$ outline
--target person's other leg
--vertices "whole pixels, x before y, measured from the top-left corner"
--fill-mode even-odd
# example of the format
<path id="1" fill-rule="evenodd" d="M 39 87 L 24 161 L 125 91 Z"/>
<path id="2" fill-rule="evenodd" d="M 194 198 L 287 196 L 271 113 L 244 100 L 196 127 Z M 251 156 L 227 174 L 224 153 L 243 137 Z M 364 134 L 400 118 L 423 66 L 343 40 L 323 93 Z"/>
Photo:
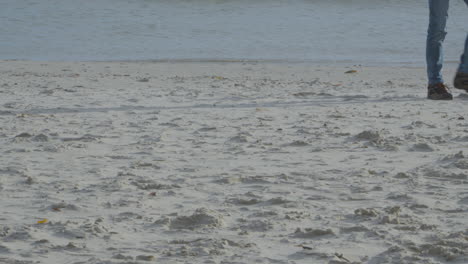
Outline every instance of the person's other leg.
<path id="1" fill-rule="evenodd" d="M 427 36 L 426 54 L 427 70 L 429 85 L 431 85 L 439 83 L 443 83 L 443 79 L 441 71 L 443 64 L 443 52 L 442 45 L 444 40 L 447 33 L 445 30 L 448 16 L 449 0 L 429 0 L 429 7 L 430 11 L 429 22 L 429 26 Z"/>
<path id="2" fill-rule="evenodd" d="M 460 65 L 458 71 L 459 72 L 465 73 L 468 74 L 468 34 L 465 43 L 464 52 L 461 57 L 461 60 Z M 465 0 L 465 2 L 468 6 L 468 0 Z"/>
<path id="3" fill-rule="evenodd" d="M 454 79 L 454 87 L 460 89 L 462 89 L 468 92 L 468 35 L 465 42 L 464 52 L 461 57 L 460 62 L 460 64 Z M 465 2 L 468 6 L 468 0 L 465 0 Z"/>
<path id="4" fill-rule="evenodd" d="M 458 71 L 464 73 L 468 74 L 468 36 L 467 34 L 467 39 L 466 37 L 464 52 L 461 57 L 460 65 Z"/>

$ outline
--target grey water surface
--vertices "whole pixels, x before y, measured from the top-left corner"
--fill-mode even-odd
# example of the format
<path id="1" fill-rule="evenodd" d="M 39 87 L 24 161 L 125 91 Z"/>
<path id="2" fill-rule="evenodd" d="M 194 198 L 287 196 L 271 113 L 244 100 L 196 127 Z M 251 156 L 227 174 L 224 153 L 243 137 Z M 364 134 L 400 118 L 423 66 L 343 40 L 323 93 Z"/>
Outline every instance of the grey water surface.
<path id="1" fill-rule="evenodd" d="M 428 13 L 426 0 L 231 0 L 0 0 L 0 59 L 63 61 L 161 60 L 252 60 L 314 62 L 399 63 L 423 64 Z M 447 61 L 458 61 L 468 29 L 468 8 L 462 0 L 451 0 L 450 18 L 448 28 L 449 33 L 445 44 Z"/>

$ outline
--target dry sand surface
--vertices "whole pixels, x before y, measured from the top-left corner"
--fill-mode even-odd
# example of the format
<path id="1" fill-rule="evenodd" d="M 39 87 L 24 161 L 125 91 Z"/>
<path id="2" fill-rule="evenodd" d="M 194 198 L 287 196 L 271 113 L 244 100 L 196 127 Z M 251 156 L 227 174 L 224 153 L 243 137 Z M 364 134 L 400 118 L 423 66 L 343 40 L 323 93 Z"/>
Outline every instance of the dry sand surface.
<path id="1" fill-rule="evenodd" d="M 76 263 L 276 263 L 393 263 L 468 263 L 468 95 L 455 91 L 453 101 L 426 101 L 424 68 L 394 67 L 329 66 L 278 63 L 114 62 L 77 63 L 0 61 L 0 263 Z"/>

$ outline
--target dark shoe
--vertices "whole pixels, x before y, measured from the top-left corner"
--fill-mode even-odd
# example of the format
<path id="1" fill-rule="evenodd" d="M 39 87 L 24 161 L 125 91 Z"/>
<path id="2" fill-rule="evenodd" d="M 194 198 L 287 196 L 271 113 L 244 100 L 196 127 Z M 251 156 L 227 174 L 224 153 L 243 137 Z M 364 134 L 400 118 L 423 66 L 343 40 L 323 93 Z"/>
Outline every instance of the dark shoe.
<path id="1" fill-rule="evenodd" d="M 428 94 L 427 98 L 433 100 L 452 100 L 453 98 L 452 94 L 449 92 L 448 88 L 445 84 L 441 83 L 436 83 L 438 84 L 429 85 L 428 88 Z"/>
<path id="2" fill-rule="evenodd" d="M 468 92 L 468 73 L 466 73 L 458 72 L 455 77 L 454 80 L 454 86 L 455 88 L 464 90 Z"/>

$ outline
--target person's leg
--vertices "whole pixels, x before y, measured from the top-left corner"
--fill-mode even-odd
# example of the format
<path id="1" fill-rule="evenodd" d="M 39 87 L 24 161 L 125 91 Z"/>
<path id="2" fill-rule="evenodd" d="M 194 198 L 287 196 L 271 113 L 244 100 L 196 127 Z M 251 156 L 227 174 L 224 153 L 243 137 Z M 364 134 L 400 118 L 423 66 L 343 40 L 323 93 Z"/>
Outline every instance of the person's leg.
<path id="1" fill-rule="evenodd" d="M 428 77 L 429 81 L 429 85 L 431 85 L 439 83 L 443 83 L 442 73 L 441 72 L 443 64 L 443 55 L 442 44 L 445 38 L 446 34 L 446 23 L 448 15 L 449 0 L 429 0 L 430 17 L 429 18 L 429 26 L 427 36 L 426 54 L 427 70 Z"/>
<path id="2" fill-rule="evenodd" d="M 464 52 L 461 57 L 461 60 L 460 65 L 458 71 L 458 72 L 467 73 L 468 75 L 468 34 L 465 43 Z M 468 0 L 465 0 L 465 2 L 468 6 Z"/>
<path id="3" fill-rule="evenodd" d="M 456 74 L 454 80 L 454 87 L 460 89 L 464 90 L 468 92 L 468 35 L 467 37 L 465 43 L 464 51 L 461 57 L 459 66 Z M 468 6 L 468 0 L 465 0 L 465 2 Z"/>
<path id="4" fill-rule="evenodd" d="M 461 57 L 459 66 L 456 74 L 454 80 L 454 87 L 460 89 L 464 90 L 468 92 L 468 35 L 467 37 L 465 43 L 464 51 Z M 468 0 L 465 0 L 465 2 L 468 6 Z"/>
<path id="5" fill-rule="evenodd" d="M 467 34 L 467 39 L 466 37 L 464 52 L 461 57 L 460 66 L 459 64 L 458 72 L 460 72 L 468 74 L 468 36 Z"/>

